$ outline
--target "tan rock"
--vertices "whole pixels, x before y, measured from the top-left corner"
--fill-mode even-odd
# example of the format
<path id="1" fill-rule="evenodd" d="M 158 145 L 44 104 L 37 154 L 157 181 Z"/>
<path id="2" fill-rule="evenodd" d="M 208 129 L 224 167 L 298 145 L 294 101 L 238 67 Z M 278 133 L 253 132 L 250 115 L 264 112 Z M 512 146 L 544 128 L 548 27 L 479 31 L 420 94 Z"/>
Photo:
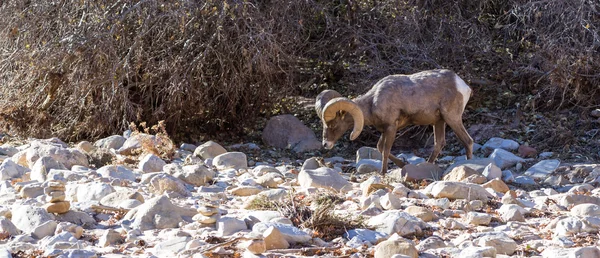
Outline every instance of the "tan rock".
<path id="1" fill-rule="evenodd" d="M 263 234 L 265 245 L 267 250 L 280 249 L 285 249 L 289 248 L 290 245 L 284 237 L 284 235 L 275 227 L 271 226 L 266 231 L 265 230 Z"/>
<path id="2" fill-rule="evenodd" d="M 261 239 L 254 239 L 252 240 L 248 240 L 240 244 L 239 247 L 244 248 L 253 254 L 261 254 L 267 251 L 265 241 Z"/>
<path id="3" fill-rule="evenodd" d="M 202 214 L 197 214 L 192 217 L 193 220 L 203 224 L 212 224 L 216 223 L 219 218 L 220 218 L 220 214 L 219 213 L 208 216 L 206 216 Z"/>
<path id="4" fill-rule="evenodd" d="M 231 190 L 231 194 L 238 196 L 250 196 L 255 195 L 263 191 L 261 188 L 253 186 L 240 186 Z"/>
<path id="5" fill-rule="evenodd" d="M 409 213 L 409 214 L 419 218 L 424 221 L 427 222 L 434 220 L 436 217 L 434 213 L 430 210 L 428 208 L 417 206 L 410 206 L 405 209 L 405 212 Z"/>
<path id="6" fill-rule="evenodd" d="M 381 242 L 375 247 L 374 258 L 388 258 L 394 255 L 399 254 L 405 255 L 412 258 L 417 258 L 419 257 L 417 248 L 407 240 L 402 238 L 398 238 L 390 237 L 390 239 Z"/>
<path id="7" fill-rule="evenodd" d="M 463 182 L 477 184 L 482 184 L 487 182 L 487 178 L 486 177 L 482 175 L 474 174 L 475 175 L 470 175 L 470 176 L 460 181 Z"/>
<path id="8" fill-rule="evenodd" d="M 443 177 L 443 181 L 452 181 L 459 182 L 467 178 L 472 175 L 481 175 L 477 171 L 469 167 L 463 165 L 454 168 L 447 174 Z"/>
<path id="9" fill-rule="evenodd" d="M 92 143 L 91 143 L 87 141 L 82 141 L 76 145 L 76 148 L 84 152 L 89 153 L 95 149 L 95 148 Z"/>
<path id="10" fill-rule="evenodd" d="M 63 202 L 49 203 L 43 206 L 49 213 L 53 213 L 62 214 L 68 212 L 70 208 L 70 202 L 66 201 L 61 201 Z"/>
<path id="11" fill-rule="evenodd" d="M 277 188 L 279 184 L 283 183 L 283 180 L 281 175 L 277 173 L 267 173 L 255 179 L 257 180 L 255 181 L 262 186 L 268 188 Z"/>
<path id="12" fill-rule="evenodd" d="M 220 212 L 218 207 L 214 207 L 208 206 L 205 205 L 198 208 L 197 211 L 201 214 L 205 216 L 211 216 Z"/>
<path id="13" fill-rule="evenodd" d="M 490 188 L 497 192 L 504 193 L 505 193 L 510 190 L 508 186 L 500 179 L 498 179 L 496 178 L 482 185 L 485 188 Z"/>

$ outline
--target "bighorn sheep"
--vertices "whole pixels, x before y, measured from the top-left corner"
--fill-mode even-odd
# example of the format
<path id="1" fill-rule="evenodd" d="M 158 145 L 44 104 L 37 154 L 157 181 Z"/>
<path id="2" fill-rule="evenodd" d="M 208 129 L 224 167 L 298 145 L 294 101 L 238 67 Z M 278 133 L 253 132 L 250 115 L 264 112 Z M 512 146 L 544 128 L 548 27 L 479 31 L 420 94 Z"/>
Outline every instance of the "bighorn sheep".
<path id="1" fill-rule="evenodd" d="M 467 160 L 472 158 L 473 140 L 467 132 L 462 122 L 462 115 L 471 94 L 471 89 L 460 77 L 450 70 L 430 70 L 408 75 L 390 75 L 380 80 L 366 93 L 352 100 L 342 97 L 338 92 L 331 90 L 326 90 L 320 93 L 316 99 L 315 109 L 323 124 L 323 147 L 331 149 L 344 132 L 354 127 L 349 139 L 353 140 L 357 138 L 365 125 L 372 125 L 382 133 L 376 148 L 382 153 L 383 160 L 381 170 L 382 175 L 387 172 L 387 163 L 389 159 L 399 166 L 404 166 L 403 162 L 390 153 L 397 131 L 409 125 L 433 125 L 435 142 L 433 151 L 427 162 L 433 163 L 445 144 L 445 128 L 447 124 L 451 127 L 466 149 Z"/>

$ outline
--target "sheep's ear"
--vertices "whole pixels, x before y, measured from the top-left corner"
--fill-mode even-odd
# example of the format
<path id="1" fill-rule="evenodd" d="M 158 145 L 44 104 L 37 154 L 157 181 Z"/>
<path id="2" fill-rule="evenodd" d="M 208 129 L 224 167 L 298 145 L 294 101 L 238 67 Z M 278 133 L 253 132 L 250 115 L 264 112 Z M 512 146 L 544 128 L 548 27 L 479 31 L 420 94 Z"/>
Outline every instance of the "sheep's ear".
<path id="1" fill-rule="evenodd" d="M 339 111 L 338 113 L 340 114 L 338 114 L 343 121 L 345 117 L 345 115 L 348 113 L 346 111 Z"/>

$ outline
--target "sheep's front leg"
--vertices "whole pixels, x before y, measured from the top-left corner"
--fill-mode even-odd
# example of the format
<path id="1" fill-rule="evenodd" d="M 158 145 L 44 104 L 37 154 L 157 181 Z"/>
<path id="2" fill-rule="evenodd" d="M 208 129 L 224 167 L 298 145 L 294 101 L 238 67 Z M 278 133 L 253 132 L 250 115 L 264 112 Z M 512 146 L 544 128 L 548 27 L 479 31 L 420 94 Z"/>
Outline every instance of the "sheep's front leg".
<path id="1" fill-rule="evenodd" d="M 393 143 L 395 139 L 396 129 L 396 127 L 390 126 L 386 128 L 386 129 L 383 133 L 378 144 L 378 147 L 382 146 L 382 167 L 380 172 L 383 176 L 387 173 L 387 169 L 388 165 L 387 164 L 389 157 L 391 154 L 391 150 Z"/>

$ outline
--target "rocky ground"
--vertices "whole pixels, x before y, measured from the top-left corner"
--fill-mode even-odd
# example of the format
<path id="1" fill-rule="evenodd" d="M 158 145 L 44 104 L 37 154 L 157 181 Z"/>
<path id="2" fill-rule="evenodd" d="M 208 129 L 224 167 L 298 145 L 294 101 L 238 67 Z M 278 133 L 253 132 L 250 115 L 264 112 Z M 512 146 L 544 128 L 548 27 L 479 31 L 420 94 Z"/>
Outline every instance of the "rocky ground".
<path id="1" fill-rule="evenodd" d="M 320 145 L 313 133 L 291 116 L 278 118 L 268 123 L 262 141 L 277 148 L 251 143 L 223 146 L 210 140 L 199 146 L 181 144 L 177 149 L 165 136 L 129 132 L 96 141 L 67 144 L 56 138 L 19 141 L 4 138 L 0 150 L 0 257 L 293 257 L 304 256 L 351 257 L 599 257 L 600 192 L 596 187 L 600 179 L 600 164 L 564 164 L 551 152 L 539 153 L 534 149 L 509 139 L 492 138 L 476 146 L 476 158 L 467 161 L 464 156 L 442 155 L 434 165 L 408 152 L 397 155 L 410 163 L 402 169 L 394 167 L 385 177 L 375 173 L 381 165 L 381 154 L 373 148 L 362 147 L 352 156 L 322 158 L 312 157 L 310 151 Z M 303 154 L 308 158 L 294 159 L 282 154 L 286 148 Z M 277 134 L 285 126 L 290 133 Z"/>

